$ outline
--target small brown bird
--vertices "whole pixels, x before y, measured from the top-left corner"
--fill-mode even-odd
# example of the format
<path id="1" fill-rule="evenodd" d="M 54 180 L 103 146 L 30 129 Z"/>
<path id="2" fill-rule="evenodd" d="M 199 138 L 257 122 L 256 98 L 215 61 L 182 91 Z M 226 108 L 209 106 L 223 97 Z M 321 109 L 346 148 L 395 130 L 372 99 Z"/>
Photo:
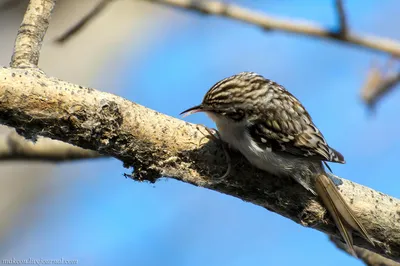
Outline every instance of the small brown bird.
<path id="1" fill-rule="evenodd" d="M 329 146 L 321 133 L 313 123 L 311 117 L 299 101 L 282 86 L 253 72 L 243 72 L 224 79 L 214 85 L 205 95 L 202 103 L 181 113 L 187 115 L 197 112 L 204 112 L 215 122 L 222 140 L 241 152 L 252 164 L 261 169 L 277 176 L 288 176 L 293 178 L 306 189 L 315 195 L 318 195 L 333 218 L 343 238 L 353 255 L 356 256 L 353 245 L 352 230 L 358 231 L 367 241 L 374 243 L 364 227 L 341 195 L 334 183 L 325 171 L 323 163 L 328 162 L 345 163 L 344 158 L 340 153 Z"/>

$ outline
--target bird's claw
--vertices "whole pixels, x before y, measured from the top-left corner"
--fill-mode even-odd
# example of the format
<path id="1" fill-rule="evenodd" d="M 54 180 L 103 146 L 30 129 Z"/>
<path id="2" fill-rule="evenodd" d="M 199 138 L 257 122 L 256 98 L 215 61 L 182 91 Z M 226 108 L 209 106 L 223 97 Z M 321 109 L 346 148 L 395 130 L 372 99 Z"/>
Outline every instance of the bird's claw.
<path id="1" fill-rule="evenodd" d="M 217 181 L 220 181 L 224 179 L 230 175 L 232 167 L 231 162 L 231 160 L 228 149 L 227 148 L 228 144 L 223 141 L 221 137 L 219 132 L 215 129 L 213 128 L 209 128 L 203 125 L 202 125 L 206 131 L 207 131 L 208 135 L 205 134 L 199 130 L 199 127 L 196 128 L 203 134 L 205 138 L 208 138 L 216 142 L 220 143 L 223 149 L 226 160 L 226 161 L 228 165 L 226 172 L 220 177 L 216 178 Z M 203 138 L 200 140 L 201 141 Z"/>

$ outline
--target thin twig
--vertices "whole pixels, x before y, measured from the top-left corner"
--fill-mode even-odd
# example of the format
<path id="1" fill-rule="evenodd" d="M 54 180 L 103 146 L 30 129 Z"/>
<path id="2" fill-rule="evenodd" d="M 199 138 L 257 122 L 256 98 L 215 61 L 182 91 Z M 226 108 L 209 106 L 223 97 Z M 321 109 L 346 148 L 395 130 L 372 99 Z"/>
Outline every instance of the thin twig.
<path id="1" fill-rule="evenodd" d="M 335 0 L 335 5 L 337 13 L 339 24 L 339 35 L 345 36 L 348 32 L 348 25 L 346 15 L 343 4 L 343 1 L 341 0 Z"/>
<path id="2" fill-rule="evenodd" d="M 153 3 L 163 4 L 169 6 L 197 12 L 205 14 L 215 15 L 261 27 L 263 29 L 270 29 L 276 31 L 280 31 L 320 38 L 329 39 L 343 43 L 365 48 L 379 52 L 387 53 L 400 58 L 400 43 L 392 40 L 379 37 L 353 34 L 339 35 L 336 31 L 327 29 L 321 26 L 311 22 L 280 18 L 253 11 L 236 5 L 225 4 L 220 2 L 212 1 L 175 0 L 141 0 Z"/>
<path id="3" fill-rule="evenodd" d="M 0 5 L 0 12 L 7 11 L 14 8 L 18 6 L 23 2 L 25 2 L 25 0 L 7 0 L 1 4 Z"/>
<path id="4" fill-rule="evenodd" d="M 37 67 L 39 59 L 41 45 L 49 24 L 51 13 L 55 5 L 56 0 L 30 0 L 30 1 L 25 14 L 21 25 L 18 31 L 17 37 L 15 42 L 14 51 L 11 61 L 10 66 L 16 68 Z"/>
<path id="5" fill-rule="evenodd" d="M 387 64 L 386 69 L 380 69 L 376 63 L 372 65 L 368 74 L 365 82 L 361 90 L 361 97 L 364 102 L 372 109 L 379 100 L 390 91 L 396 87 L 400 82 L 400 71 L 397 72 L 391 71 L 393 68 L 393 58 Z"/>
<path id="6" fill-rule="evenodd" d="M 109 3 L 113 2 L 115 0 L 101 0 L 97 5 L 76 24 L 66 32 L 59 37 L 55 40 L 58 43 L 63 43 L 67 41 L 72 37 L 78 33 L 80 31 L 90 22 L 97 16 L 107 7 Z"/>
<path id="7" fill-rule="evenodd" d="M 387 78 L 380 83 L 374 90 L 371 90 L 369 94 L 365 94 L 366 97 L 362 97 L 368 105 L 373 106 L 377 101 L 391 90 L 400 83 L 400 72 L 397 74 Z"/>

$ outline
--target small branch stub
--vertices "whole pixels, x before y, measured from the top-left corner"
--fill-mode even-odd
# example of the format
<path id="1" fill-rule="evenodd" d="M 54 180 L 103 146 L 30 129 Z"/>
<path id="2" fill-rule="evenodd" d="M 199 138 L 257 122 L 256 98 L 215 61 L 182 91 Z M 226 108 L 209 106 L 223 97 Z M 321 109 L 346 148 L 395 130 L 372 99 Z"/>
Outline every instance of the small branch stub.
<path id="1" fill-rule="evenodd" d="M 370 109 L 373 109 L 375 105 L 383 96 L 387 94 L 391 91 L 399 84 L 400 80 L 400 72 L 398 72 L 398 62 L 395 62 L 395 58 L 392 58 L 386 62 L 386 64 L 381 67 L 375 62 L 372 64 L 370 68 L 363 86 L 361 90 L 361 97 L 363 101 L 367 104 Z"/>
<path id="2" fill-rule="evenodd" d="M 342 35 L 344 38 L 347 33 L 348 31 L 348 25 L 346 15 L 343 4 L 343 1 L 341 0 L 335 0 L 335 4 L 338 18 L 339 26 L 339 35 Z"/>
<path id="3" fill-rule="evenodd" d="M 21 25 L 18 31 L 17 37 L 15 42 L 14 51 L 11 61 L 10 66 L 16 68 L 22 68 L 37 67 L 39 59 L 40 51 L 43 39 L 47 30 L 51 13 L 55 5 L 56 0 L 30 0 L 29 4 Z"/>

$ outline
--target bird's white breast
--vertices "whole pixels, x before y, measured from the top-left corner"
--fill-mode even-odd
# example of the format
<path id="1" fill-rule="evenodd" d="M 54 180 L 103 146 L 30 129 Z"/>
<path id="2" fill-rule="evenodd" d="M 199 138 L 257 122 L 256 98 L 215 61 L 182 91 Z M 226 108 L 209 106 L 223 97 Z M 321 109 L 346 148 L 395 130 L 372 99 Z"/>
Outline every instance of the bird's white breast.
<path id="1" fill-rule="evenodd" d="M 240 122 L 234 122 L 221 116 L 210 113 L 207 114 L 215 122 L 222 139 L 224 141 L 228 143 L 243 154 L 253 165 L 263 170 L 273 174 L 284 174 L 293 169 L 295 163 L 293 159 L 286 158 L 267 149 L 262 149 L 253 141 L 248 132 L 246 121 Z"/>

